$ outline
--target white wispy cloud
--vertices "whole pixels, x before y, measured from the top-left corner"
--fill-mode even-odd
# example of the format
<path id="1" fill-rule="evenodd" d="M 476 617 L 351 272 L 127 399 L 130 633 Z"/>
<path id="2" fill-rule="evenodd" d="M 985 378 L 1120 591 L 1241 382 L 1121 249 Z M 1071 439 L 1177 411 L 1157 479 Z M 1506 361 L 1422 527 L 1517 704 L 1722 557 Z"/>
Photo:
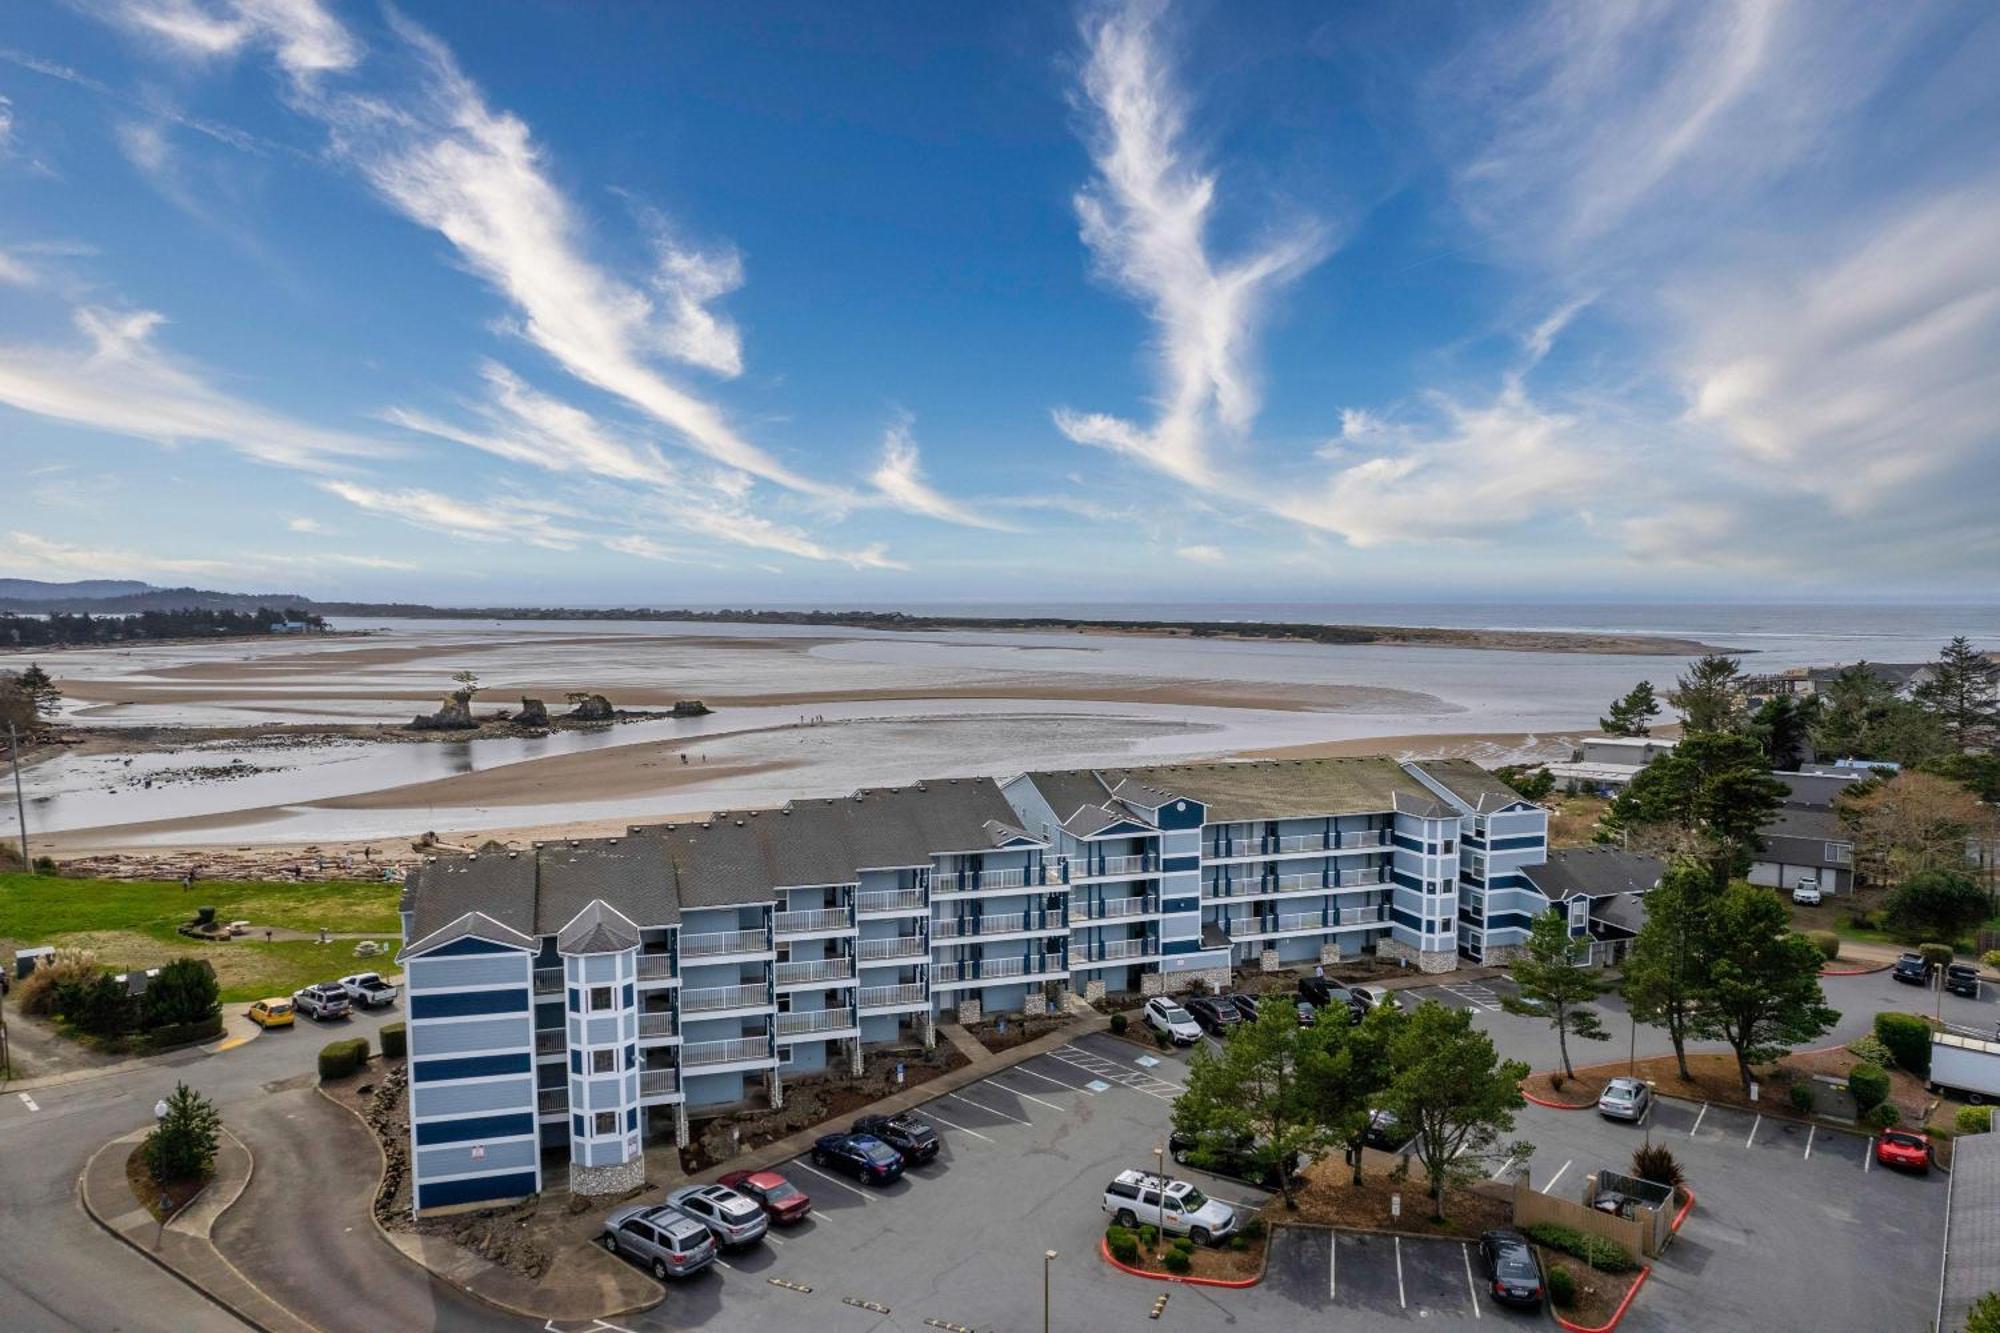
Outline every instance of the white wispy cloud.
<path id="1" fill-rule="evenodd" d="M 1195 544 L 1176 547 L 1176 555 L 1182 559 L 1194 563 L 1208 565 L 1220 565 L 1227 562 L 1227 555 L 1220 547 L 1208 544 Z"/>
<path id="2" fill-rule="evenodd" d="M 388 456 L 395 452 L 386 444 L 349 433 L 319 428 L 261 407 L 214 387 L 200 371 L 161 350 L 153 337 L 165 318 L 156 312 L 83 307 L 72 314 L 85 342 L 82 346 L 54 347 L 20 344 L 0 347 L 0 402 L 20 410 L 90 428 L 165 443 L 196 441 L 221 444 L 257 461 L 312 471 L 327 471 L 341 460 Z"/>
<path id="3" fill-rule="evenodd" d="M 0 536 L 0 565 L 13 572 L 62 579 L 109 577 L 156 579 L 164 577 L 253 577 L 267 575 L 309 576 L 328 565 L 344 568 L 391 571 L 415 571 L 418 565 L 375 555 L 324 553 L 308 557 L 257 551 L 238 552 L 226 558 L 190 558 L 166 556 L 114 546 L 82 545 L 15 529 Z"/>
<path id="4" fill-rule="evenodd" d="M 287 520 L 287 527 L 290 531 L 303 534 L 317 535 L 326 534 L 330 530 L 318 520 L 308 516 L 294 516 Z"/>
<path id="5" fill-rule="evenodd" d="M 870 479 L 876 489 L 891 505 L 909 512 L 959 525 L 996 531 L 1018 531 L 1014 527 L 940 493 L 924 479 L 911 420 L 904 418 L 892 424 L 884 433 L 882 459 Z"/>
<path id="6" fill-rule="evenodd" d="M 325 73 L 352 68 L 363 56 L 363 47 L 344 26 L 315 0 L 146 0 L 105 0 L 98 6 L 109 18 L 144 38 L 158 40 L 187 55 L 202 58 L 232 57 L 249 47 L 269 48 L 280 67 L 295 80 L 308 81 Z"/>
<path id="7" fill-rule="evenodd" d="M 1284 226 L 1239 257 L 1221 262 L 1211 254 L 1208 235 L 1219 183 L 1183 142 L 1188 107 L 1162 49 L 1163 2 L 1129 0 L 1112 8 L 1092 8 L 1084 26 L 1088 57 L 1081 86 L 1091 119 L 1090 146 L 1098 177 L 1075 198 L 1084 240 L 1105 278 L 1146 304 L 1159 336 L 1157 417 L 1149 426 L 1108 414 L 1059 409 L 1055 423 L 1071 440 L 1120 452 L 1188 483 L 1201 484 L 1214 479 L 1209 447 L 1216 433 L 1239 439 L 1255 420 L 1260 399 L 1250 357 L 1269 299 L 1323 258 L 1329 244 L 1325 228 L 1311 221 Z"/>
<path id="8" fill-rule="evenodd" d="M 588 538 L 588 533 L 558 525 L 531 507 L 507 497 L 467 500 L 420 488 L 385 489 L 343 480 L 329 480 L 319 483 L 324 490 L 368 513 L 399 519 L 421 529 L 449 536 L 489 542 L 522 542 L 545 549 L 569 550 Z"/>

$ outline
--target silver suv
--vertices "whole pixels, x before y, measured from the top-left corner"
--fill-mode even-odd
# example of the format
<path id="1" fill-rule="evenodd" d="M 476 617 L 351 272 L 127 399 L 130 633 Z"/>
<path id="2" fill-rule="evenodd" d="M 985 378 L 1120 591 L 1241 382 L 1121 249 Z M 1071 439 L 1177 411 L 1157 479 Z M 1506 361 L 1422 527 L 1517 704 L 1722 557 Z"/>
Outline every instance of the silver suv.
<path id="1" fill-rule="evenodd" d="M 709 1266 L 716 1258 L 717 1246 L 707 1228 L 671 1207 L 639 1204 L 616 1209 L 607 1216 L 600 1243 L 610 1253 L 635 1259 L 649 1268 L 654 1277 L 661 1280 L 687 1276 Z"/>
<path id="2" fill-rule="evenodd" d="M 767 1215 L 755 1201 L 725 1186 L 717 1184 L 686 1187 L 668 1194 L 667 1204 L 707 1228 L 719 1245 L 736 1246 L 753 1243 L 765 1235 L 769 1224 Z"/>
<path id="3" fill-rule="evenodd" d="M 1229 1205 L 1207 1197 L 1194 1184 L 1136 1170 L 1122 1171 L 1106 1189 L 1102 1209 L 1113 1214 L 1117 1224 L 1128 1227 L 1151 1223 L 1167 1234 L 1184 1234 L 1199 1244 L 1210 1244 L 1234 1232 L 1239 1222 L 1235 1209 Z"/>

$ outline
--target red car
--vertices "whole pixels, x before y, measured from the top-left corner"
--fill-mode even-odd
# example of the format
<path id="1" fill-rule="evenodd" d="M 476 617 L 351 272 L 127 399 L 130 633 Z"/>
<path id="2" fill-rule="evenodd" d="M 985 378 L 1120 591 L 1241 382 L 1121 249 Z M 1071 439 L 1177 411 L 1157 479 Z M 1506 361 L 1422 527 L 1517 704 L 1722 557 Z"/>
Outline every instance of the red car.
<path id="1" fill-rule="evenodd" d="M 789 1224 L 798 1222 L 806 1218 L 811 1208 L 811 1198 L 781 1174 L 767 1171 L 756 1172 L 736 1171 L 721 1176 L 718 1183 L 745 1195 L 758 1203 L 775 1224 Z"/>
<path id="2" fill-rule="evenodd" d="M 1912 1170 L 1927 1174 L 1931 1158 L 1931 1146 L 1926 1135 L 1912 1131 L 1890 1129 L 1883 1132 L 1878 1140 L 1875 1151 L 1878 1165 Z"/>

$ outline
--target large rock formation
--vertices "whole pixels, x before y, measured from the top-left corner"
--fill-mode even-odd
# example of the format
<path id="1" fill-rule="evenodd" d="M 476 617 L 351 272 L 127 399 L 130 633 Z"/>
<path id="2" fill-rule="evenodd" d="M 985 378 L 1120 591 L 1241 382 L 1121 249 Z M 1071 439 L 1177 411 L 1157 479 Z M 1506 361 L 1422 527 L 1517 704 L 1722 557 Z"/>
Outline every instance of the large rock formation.
<path id="1" fill-rule="evenodd" d="M 538 698 L 523 697 L 520 710 L 513 720 L 515 725 L 524 728 L 547 728 L 549 724 L 549 716 L 544 701 Z"/>
<path id="2" fill-rule="evenodd" d="M 417 715 L 409 725 L 411 730 L 463 730 L 476 729 L 479 724 L 471 713 L 471 695 L 464 692 L 455 692 L 443 699 L 440 707 L 435 713 Z"/>
<path id="3" fill-rule="evenodd" d="M 672 707 L 672 716 L 679 717 L 689 717 L 706 715 L 713 711 L 701 700 L 697 699 L 677 700 Z"/>
<path id="4" fill-rule="evenodd" d="M 613 720 L 614 711 L 608 699 L 600 694 L 588 694 L 577 700 L 575 706 L 567 716 L 573 720 L 595 722 Z"/>

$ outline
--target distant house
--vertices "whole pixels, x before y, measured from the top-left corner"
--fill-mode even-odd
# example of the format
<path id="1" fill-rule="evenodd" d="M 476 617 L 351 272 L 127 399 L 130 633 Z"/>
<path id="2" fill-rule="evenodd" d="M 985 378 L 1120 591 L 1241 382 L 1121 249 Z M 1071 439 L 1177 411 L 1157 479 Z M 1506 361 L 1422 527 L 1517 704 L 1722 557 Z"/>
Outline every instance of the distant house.
<path id="1" fill-rule="evenodd" d="M 1549 764 L 1546 769 L 1559 783 L 1572 790 L 1587 790 L 1610 796 L 1622 790 L 1641 769 L 1658 757 L 1674 748 L 1675 742 L 1649 737 L 1598 737 L 1585 737 L 1573 752 L 1569 762 Z"/>
<path id="2" fill-rule="evenodd" d="M 1793 668 L 1783 672 L 1744 677 L 1741 683 L 1743 693 L 1750 706 L 1755 707 L 1774 697 L 1808 698 L 1824 693 L 1849 666 Z M 1897 694 L 1905 696 L 1932 678 L 1935 669 L 1933 663 L 1883 663 L 1869 662 L 1864 664 L 1871 674 Z"/>
<path id="3" fill-rule="evenodd" d="M 313 627 L 306 621 L 294 621 L 289 619 L 271 623 L 269 629 L 271 634 L 300 635 L 309 633 Z"/>
<path id="4" fill-rule="evenodd" d="M 1805 771 L 1773 773 L 1773 777 L 1786 784 L 1790 795 L 1760 832 L 1761 848 L 1755 853 L 1748 878 L 1753 883 L 1788 890 L 1809 879 L 1828 895 L 1853 891 L 1853 840 L 1834 810 L 1835 800 L 1846 788 L 1871 776 L 1867 767 L 1812 766 Z"/>
<path id="5" fill-rule="evenodd" d="M 1573 939 L 1589 941 L 1591 961 L 1601 965 L 1621 962 L 1645 918 L 1644 895 L 1659 885 L 1665 866 L 1659 859 L 1608 846 L 1551 848 L 1544 863 L 1524 868 L 1521 873 L 1555 910 L 1565 914 Z"/>

